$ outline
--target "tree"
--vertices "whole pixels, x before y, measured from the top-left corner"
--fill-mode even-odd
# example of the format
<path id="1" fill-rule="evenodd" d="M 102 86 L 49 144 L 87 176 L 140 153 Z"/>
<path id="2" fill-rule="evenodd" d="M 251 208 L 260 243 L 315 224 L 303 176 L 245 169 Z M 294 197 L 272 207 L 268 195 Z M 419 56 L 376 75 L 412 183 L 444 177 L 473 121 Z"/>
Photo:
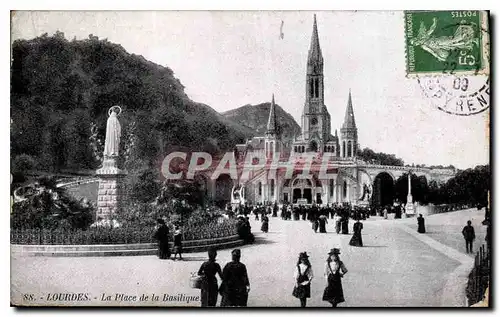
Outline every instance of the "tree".
<path id="1" fill-rule="evenodd" d="M 85 229 L 89 227 L 93 220 L 94 208 L 87 202 L 83 200 L 77 200 L 67 193 L 65 189 L 57 186 L 55 178 L 48 178 L 44 177 L 39 179 L 37 183 L 28 189 L 29 194 L 25 193 L 25 200 L 14 203 L 11 215 L 11 228 L 16 229 L 20 228 L 29 229 L 35 228 L 42 229 Z"/>
<path id="2" fill-rule="evenodd" d="M 404 161 L 392 154 L 388 154 L 380 152 L 376 153 L 372 150 L 368 148 L 364 148 L 363 150 L 358 150 L 357 156 L 364 161 L 371 164 L 387 165 L 396 166 L 404 166 Z"/>
<path id="3" fill-rule="evenodd" d="M 413 200 L 422 204 L 427 204 L 428 202 L 429 188 L 425 176 L 421 176 L 419 177 L 414 174 L 411 174 L 411 178 L 412 196 Z M 405 204 L 407 202 L 408 190 L 408 173 L 405 173 L 396 180 L 395 185 L 395 194 L 397 199 Z"/>

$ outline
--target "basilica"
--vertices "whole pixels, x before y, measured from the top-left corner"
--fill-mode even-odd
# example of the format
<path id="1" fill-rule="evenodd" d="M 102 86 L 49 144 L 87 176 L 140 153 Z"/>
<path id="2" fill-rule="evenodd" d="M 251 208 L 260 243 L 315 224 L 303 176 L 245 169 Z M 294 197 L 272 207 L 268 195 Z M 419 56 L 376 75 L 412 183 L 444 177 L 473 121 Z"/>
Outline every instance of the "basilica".
<path id="1" fill-rule="evenodd" d="M 265 135 L 256 137 L 236 146 L 236 152 L 243 153 L 242 157 L 262 156 L 280 166 L 275 173 L 269 174 L 269 164 L 259 169 L 253 170 L 249 178 L 235 183 L 231 195 L 231 203 L 273 203 L 330 204 L 335 203 L 368 204 L 374 193 L 374 187 L 383 180 L 393 184 L 395 180 L 410 169 L 400 166 L 384 166 L 369 164 L 356 157 L 358 146 L 358 137 L 351 92 L 346 93 L 345 118 L 338 134 L 337 128 L 332 135 L 331 117 L 325 104 L 324 93 L 324 62 L 319 39 L 316 16 L 314 16 L 312 36 L 307 59 L 306 74 L 305 100 L 300 122 L 301 132 L 290 142 L 284 143 L 281 137 L 279 125 L 276 115 L 275 102 L 273 94 Z M 420 168 L 411 171 L 418 175 L 425 175 L 428 179 L 441 178 L 448 179 L 454 175 L 448 171 L 442 171 Z M 320 168 L 328 162 L 327 173 L 321 173 Z M 290 174 L 283 172 L 283 166 L 287 169 L 287 165 L 294 171 Z M 304 173 L 304 168 L 308 163 L 310 168 Z M 375 195 L 383 195 L 379 190 Z"/>

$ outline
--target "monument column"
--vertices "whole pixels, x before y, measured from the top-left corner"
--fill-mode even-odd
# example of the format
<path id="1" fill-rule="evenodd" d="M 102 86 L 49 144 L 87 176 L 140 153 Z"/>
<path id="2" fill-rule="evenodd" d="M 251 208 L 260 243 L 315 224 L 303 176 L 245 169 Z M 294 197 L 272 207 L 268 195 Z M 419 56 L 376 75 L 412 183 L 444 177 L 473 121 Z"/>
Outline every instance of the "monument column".
<path id="1" fill-rule="evenodd" d="M 407 202 L 405 208 L 405 214 L 406 216 L 415 214 L 415 211 L 412 197 L 411 190 L 411 171 L 409 171 L 408 176 L 408 189 Z"/>
<path id="2" fill-rule="evenodd" d="M 124 188 L 124 178 L 128 173 L 118 167 L 119 152 L 121 133 L 121 127 L 117 116 L 121 114 L 121 109 L 118 105 L 109 109 L 108 113 L 109 117 L 107 121 L 105 142 L 103 160 L 103 166 L 96 171 L 96 174 L 99 178 L 99 183 L 97 207 L 97 221 L 102 220 L 109 220 L 113 219 L 115 214 L 119 212 L 125 203 L 126 195 Z"/>

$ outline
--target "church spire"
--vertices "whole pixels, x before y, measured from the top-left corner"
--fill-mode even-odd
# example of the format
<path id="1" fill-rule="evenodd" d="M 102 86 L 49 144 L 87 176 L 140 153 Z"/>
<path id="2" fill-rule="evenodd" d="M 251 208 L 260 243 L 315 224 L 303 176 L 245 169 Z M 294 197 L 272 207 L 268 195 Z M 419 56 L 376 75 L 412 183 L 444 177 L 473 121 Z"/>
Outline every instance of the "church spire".
<path id="1" fill-rule="evenodd" d="M 316 14 L 314 14 L 313 30 L 311 40 L 310 48 L 308 54 L 308 64 L 315 64 L 317 63 L 322 65 L 323 63 L 323 59 L 321 50 L 319 42 L 318 30 L 317 27 Z"/>
<path id="2" fill-rule="evenodd" d="M 267 125 L 267 129 L 266 134 L 276 134 L 277 132 L 277 124 L 276 115 L 275 104 L 274 93 L 272 96 L 272 100 L 270 108 L 269 116 Z"/>
<path id="3" fill-rule="evenodd" d="M 356 129 L 355 119 L 354 114 L 352 103 L 351 90 L 349 90 L 348 104 L 347 105 L 344 122 L 342 128 L 347 129 Z"/>

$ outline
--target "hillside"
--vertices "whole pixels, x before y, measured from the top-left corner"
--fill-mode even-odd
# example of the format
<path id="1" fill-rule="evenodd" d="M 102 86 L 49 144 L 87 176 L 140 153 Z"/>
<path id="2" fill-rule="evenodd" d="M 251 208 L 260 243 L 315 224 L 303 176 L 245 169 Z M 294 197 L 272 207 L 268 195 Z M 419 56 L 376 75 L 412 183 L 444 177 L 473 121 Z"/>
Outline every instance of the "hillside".
<path id="1" fill-rule="evenodd" d="M 247 105 L 231 110 L 224 112 L 223 115 L 228 119 L 235 122 L 238 122 L 252 129 L 256 136 L 263 136 L 266 131 L 270 108 L 270 102 L 254 105 Z M 280 106 L 276 104 L 276 115 L 278 123 L 281 127 L 284 141 L 288 141 L 292 140 L 294 136 L 300 134 L 300 127 L 291 115 L 283 110 Z"/>
<path id="2" fill-rule="evenodd" d="M 64 169 L 92 169 L 98 166 L 89 143 L 91 122 L 97 125 L 99 138 L 104 141 L 107 112 L 110 106 L 120 105 L 124 111 L 120 119 L 122 125 L 123 139 L 127 138 L 130 124 L 135 121 L 135 155 L 143 164 L 151 166 L 163 158 L 168 151 L 179 146 L 192 151 L 199 150 L 215 153 L 230 150 L 237 144 L 252 136 L 252 130 L 233 122 L 206 105 L 194 102 L 184 93 L 184 87 L 170 68 L 158 65 L 136 55 L 128 53 L 121 46 L 91 35 L 85 40 L 66 40 L 62 32 L 58 32 L 53 36 L 44 35 L 30 40 L 16 40 L 12 46 L 11 91 L 11 159 L 21 154 L 28 154 L 33 160 L 37 169 L 52 171 Z"/>

